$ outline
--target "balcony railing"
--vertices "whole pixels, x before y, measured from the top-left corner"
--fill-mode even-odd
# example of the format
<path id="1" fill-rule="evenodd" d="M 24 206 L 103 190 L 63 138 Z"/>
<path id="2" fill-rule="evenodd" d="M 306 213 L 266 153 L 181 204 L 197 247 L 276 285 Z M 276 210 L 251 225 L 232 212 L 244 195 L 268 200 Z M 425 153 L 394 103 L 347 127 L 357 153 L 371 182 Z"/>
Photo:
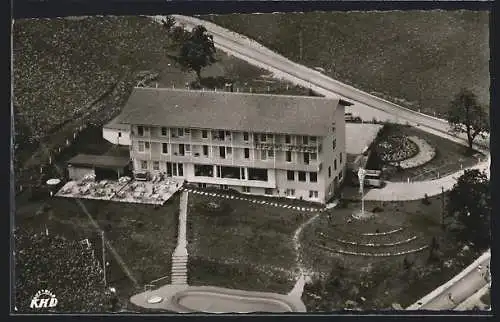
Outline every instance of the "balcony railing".
<path id="1" fill-rule="evenodd" d="M 321 150 L 321 145 L 318 146 L 314 145 L 315 146 L 307 145 L 287 144 L 265 143 L 258 142 L 254 143 L 254 148 L 265 150 L 270 150 L 274 149 L 280 151 L 290 151 L 301 152 L 316 153 L 320 148 Z"/>

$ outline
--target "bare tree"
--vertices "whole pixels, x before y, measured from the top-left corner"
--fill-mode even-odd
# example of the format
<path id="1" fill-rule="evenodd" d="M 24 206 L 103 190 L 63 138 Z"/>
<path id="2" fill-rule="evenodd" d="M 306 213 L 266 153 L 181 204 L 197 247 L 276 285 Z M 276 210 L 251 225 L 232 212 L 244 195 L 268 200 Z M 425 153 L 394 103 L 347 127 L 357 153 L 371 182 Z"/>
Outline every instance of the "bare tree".
<path id="1" fill-rule="evenodd" d="M 476 95 L 470 90 L 463 88 L 455 97 L 450 104 L 447 116 L 447 119 L 453 131 L 458 132 L 466 133 L 467 135 L 469 151 L 473 152 L 473 143 L 477 136 L 489 131 L 489 117 L 484 107 L 479 104 Z"/>

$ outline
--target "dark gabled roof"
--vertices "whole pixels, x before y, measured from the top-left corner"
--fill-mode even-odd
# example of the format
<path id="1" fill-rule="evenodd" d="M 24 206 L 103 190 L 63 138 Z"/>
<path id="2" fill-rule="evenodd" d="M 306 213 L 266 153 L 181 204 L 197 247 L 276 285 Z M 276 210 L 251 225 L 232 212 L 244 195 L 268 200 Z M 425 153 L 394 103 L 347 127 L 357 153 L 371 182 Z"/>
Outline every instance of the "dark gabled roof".
<path id="1" fill-rule="evenodd" d="M 67 163 L 72 165 L 86 167 L 94 167 L 112 169 L 123 168 L 128 165 L 130 160 L 129 157 L 121 157 L 106 155 L 96 155 L 80 154 L 70 159 Z"/>
<path id="2" fill-rule="evenodd" d="M 277 95 L 190 90 L 146 88 L 134 88 L 122 112 L 120 122 L 130 124 L 173 127 L 207 128 L 228 130 L 311 135 L 325 135 L 335 120 L 336 109 L 339 104 L 339 99 L 317 97 Z"/>
<path id="3" fill-rule="evenodd" d="M 103 126 L 103 128 L 121 130 L 128 130 L 130 129 L 130 125 L 121 123 L 122 114 L 120 114 L 109 122 Z"/>

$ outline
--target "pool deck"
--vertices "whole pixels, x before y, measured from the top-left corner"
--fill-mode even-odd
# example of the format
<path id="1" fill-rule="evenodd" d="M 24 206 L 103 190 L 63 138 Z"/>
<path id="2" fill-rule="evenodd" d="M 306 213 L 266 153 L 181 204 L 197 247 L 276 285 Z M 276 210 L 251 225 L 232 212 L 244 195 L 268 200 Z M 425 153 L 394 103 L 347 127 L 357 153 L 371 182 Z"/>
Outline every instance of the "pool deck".
<path id="1" fill-rule="evenodd" d="M 235 301 L 245 301 L 248 307 L 248 303 L 256 303 L 252 312 L 263 312 L 267 311 L 262 307 L 270 307 L 264 303 L 274 304 L 279 303 L 283 308 L 283 312 L 306 312 L 305 305 L 299 297 L 275 293 L 261 292 L 256 292 L 207 286 L 172 285 L 168 284 L 157 289 L 143 292 L 135 295 L 130 298 L 131 303 L 137 306 L 153 310 L 164 310 L 185 313 L 202 312 L 203 309 L 197 310 L 194 306 L 201 308 L 206 307 L 212 297 L 218 298 L 218 302 L 219 310 L 224 311 L 219 313 L 250 313 L 248 312 L 239 312 L 234 306 Z M 181 297 L 188 297 L 190 293 L 195 294 L 198 298 L 198 304 L 195 299 L 190 301 L 190 309 L 178 303 Z M 164 299 L 159 303 L 148 303 L 148 299 L 157 296 Z M 200 294 L 207 294 L 207 298 L 200 299 Z M 224 298 L 228 299 L 225 302 Z"/>

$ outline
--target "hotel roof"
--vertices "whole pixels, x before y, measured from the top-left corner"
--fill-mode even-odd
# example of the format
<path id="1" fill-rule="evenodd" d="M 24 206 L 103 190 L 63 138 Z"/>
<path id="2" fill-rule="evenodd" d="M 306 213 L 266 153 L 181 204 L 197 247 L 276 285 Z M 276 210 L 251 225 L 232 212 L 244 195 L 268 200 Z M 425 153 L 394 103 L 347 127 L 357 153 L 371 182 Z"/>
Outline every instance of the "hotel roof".
<path id="1" fill-rule="evenodd" d="M 316 97 L 243 93 L 157 88 L 148 88 L 136 87 L 132 92 L 121 114 L 120 123 L 157 126 L 203 128 L 239 131 L 317 135 L 325 135 L 335 120 L 335 112 L 338 105 L 348 106 L 352 104 L 339 99 Z"/>
<path id="2" fill-rule="evenodd" d="M 128 130 L 130 127 L 130 125 L 121 123 L 121 119 L 123 116 L 124 115 L 120 114 L 102 127 L 109 129 L 124 130 Z"/>

